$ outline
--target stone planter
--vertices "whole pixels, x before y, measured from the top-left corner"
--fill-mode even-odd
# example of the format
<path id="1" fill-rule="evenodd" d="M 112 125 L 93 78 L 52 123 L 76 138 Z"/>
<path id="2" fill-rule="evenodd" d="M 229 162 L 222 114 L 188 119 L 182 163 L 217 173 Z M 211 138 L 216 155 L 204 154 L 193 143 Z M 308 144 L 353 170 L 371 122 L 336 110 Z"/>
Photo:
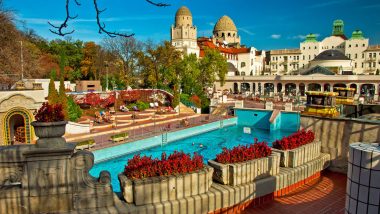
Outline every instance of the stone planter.
<path id="1" fill-rule="evenodd" d="M 279 170 L 280 154 L 276 152 L 272 152 L 270 156 L 264 158 L 256 159 L 240 163 L 228 164 L 224 164 L 211 160 L 208 161 L 208 164 L 214 168 L 213 179 L 219 183 L 227 185 L 235 186 L 244 184 L 252 182 L 252 181 L 279 174 Z"/>
<path id="2" fill-rule="evenodd" d="M 61 147 L 66 146 L 66 142 L 64 138 L 62 137 L 65 133 L 65 129 L 67 122 L 68 121 L 50 122 L 39 122 L 35 121 L 30 124 L 33 125 L 36 136 L 40 139 L 37 140 L 37 145 L 41 147 Z"/>
<path id="3" fill-rule="evenodd" d="M 204 168 L 198 171 L 181 175 L 157 177 L 153 177 L 144 179 L 132 180 L 127 178 L 123 173 L 118 176 L 124 199 L 128 203 L 133 203 L 136 205 L 141 205 L 164 202 L 171 200 L 176 200 L 196 195 L 202 194 L 208 191 L 212 183 L 213 167 L 205 166 Z"/>
<path id="4" fill-rule="evenodd" d="M 319 141 L 315 141 L 315 142 L 304 145 L 295 149 L 289 150 L 284 150 L 272 149 L 275 151 L 280 153 L 281 154 L 280 165 L 282 167 L 287 167 L 294 168 L 304 164 L 319 157 L 320 156 L 321 142 Z"/>

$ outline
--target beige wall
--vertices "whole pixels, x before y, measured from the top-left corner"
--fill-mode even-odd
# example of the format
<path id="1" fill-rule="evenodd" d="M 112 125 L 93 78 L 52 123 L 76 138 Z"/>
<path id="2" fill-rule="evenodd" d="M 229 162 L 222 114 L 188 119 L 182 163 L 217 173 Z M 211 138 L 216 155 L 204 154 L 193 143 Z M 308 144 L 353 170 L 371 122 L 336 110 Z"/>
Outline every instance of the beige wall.
<path id="1" fill-rule="evenodd" d="M 99 80 L 93 80 L 88 81 L 77 81 L 76 84 L 76 92 L 96 91 L 102 91 L 102 87 Z"/>
<path id="2" fill-rule="evenodd" d="M 311 117 L 301 116 L 301 127 L 313 130 L 316 134 L 317 139 L 321 140 L 322 144 L 322 152 L 330 153 L 332 158 L 331 169 L 337 171 L 346 172 L 347 168 L 347 161 L 349 146 L 349 144 L 357 142 L 373 143 L 374 142 L 380 143 L 380 123 L 376 123 L 362 122 L 358 120 L 334 119 Z"/>

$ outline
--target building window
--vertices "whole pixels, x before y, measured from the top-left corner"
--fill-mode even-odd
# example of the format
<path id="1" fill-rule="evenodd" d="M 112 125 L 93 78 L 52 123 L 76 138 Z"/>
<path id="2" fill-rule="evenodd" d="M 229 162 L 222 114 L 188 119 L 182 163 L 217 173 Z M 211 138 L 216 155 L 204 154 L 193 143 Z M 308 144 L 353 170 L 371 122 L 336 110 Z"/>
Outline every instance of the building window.
<path id="1" fill-rule="evenodd" d="M 357 68 L 357 63 L 355 61 L 355 68 Z"/>
<path id="2" fill-rule="evenodd" d="M 305 50 L 305 47 L 303 47 L 303 50 Z"/>
<path id="3" fill-rule="evenodd" d="M 317 49 L 317 46 L 315 46 L 315 49 Z"/>
<path id="4" fill-rule="evenodd" d="M 376 62 L 373 62 L 373 67 L 376 67 Z"/>
<path id="5" fill-rule="evenodd" d="M 364 47 L 365 47 L 365 44 L 361 45 Z"/>
<path id="6" fill-rule="evenodd" d="M 231 33 L 228 33 L 228 37 L 231 37 Z"/>
<path id="7" fill-rule="evenodd" d="M 355 54 L 355 59 L 357 59 L 357 54 Z"/>
<path id="8" fill-rule="evenodd" d="M 358 44 L 356 44 L 356 47 L 358 47 Z"/>
<path id="9" fill-rule="evenodd" d="M 376 53 L 373 53 L 373 57 L 376 58 Z"/>
<path id="10" fill-rule="evenodd" d="M 351 48 L 351 45 L 349 45 L 349 48 Z"/>
<path id="11" fill-rule="evenodd" d="M 372 58 L 372 53 L 369 53 L 369 58 Z"/>
<path id="12" fill-rule="evenodd" d="M 362 53 L 362 57 L 364 60 L 365 55 L 366 54 Z"/>
<path id="13" fill-rule="evenodd" d="M 241 62 L 241 68 L 245 67 L 246 65 L 246 63 L 245 62 Z"/>
<path id="14" fill-rule="evenodd" d="M 226 36 L 224 35 L 226 34 L 222 33 L 222 37 Z"/>
<path id="15" fill-rule="evenodd" d="M 364 64 L 363 62 L 361 67 L 364 68 Z"/>
<path id="16" fill-rule="evenodd" d="M 305 60 L 305 55 L 303 55 L 303 60 Z"/>
<path id="17" fill-rule="evenodd" d="M 311 55 L 309 55 L 309 60 L 311 60 Z"/>

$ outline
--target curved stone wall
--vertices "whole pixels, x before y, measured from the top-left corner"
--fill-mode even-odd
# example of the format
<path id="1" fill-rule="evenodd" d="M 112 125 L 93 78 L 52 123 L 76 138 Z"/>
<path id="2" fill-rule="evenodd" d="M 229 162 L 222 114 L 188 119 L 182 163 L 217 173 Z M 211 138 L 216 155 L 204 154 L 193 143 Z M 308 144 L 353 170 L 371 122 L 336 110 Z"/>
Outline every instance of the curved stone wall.
<path id="1" fill-rule="evenodd" d="M 378 144 L 373 144 L 355 143 L 350 145 L 348 165 L 347 184 L 347 188 L 345 212 L 350 214 L 357 213 L 363 214 L 376 213 L 380 212 L 379 206 L 380 204 L 380 148 Z"/>

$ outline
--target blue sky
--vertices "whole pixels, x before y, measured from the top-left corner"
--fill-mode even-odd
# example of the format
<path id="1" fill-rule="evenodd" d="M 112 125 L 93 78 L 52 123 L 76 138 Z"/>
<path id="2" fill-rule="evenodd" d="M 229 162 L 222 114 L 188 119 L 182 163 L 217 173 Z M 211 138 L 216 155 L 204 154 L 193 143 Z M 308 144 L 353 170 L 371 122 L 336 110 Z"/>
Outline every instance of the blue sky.
<path id="1" fill-rule="evenodd" d="M 172 5 L 170 7 L 160 8 L 151 5 L 142 0 L 98 0 L 100 7 L 108 9 L 101 15 L 109 31 L 132 32 L 136 34 L 136 38 L 142 40 L 150 39 L 156 42 L 170 39 L 170 27 L 173 23 L 176 10 L 183 5 L 188 6 L 193 15 L 194 23 L 198 28 L 198 36 L 211 36 L 213 26 L 221 16 L 228 15 L 233 19 L 239 31 L 243 44 L 265 50 L 285 48 L 297 48 L 307 33 L 315 33 L 322 39 L 331 34 L 333 19 L 344 19 L 346 36 L 350 37 L 353 30 L 360 29 L 364 32 L 365 36 L 370 38 L 370 44 L 380 44 L 380 2 L 376 0 L 322 0 L 318 1 L 306 0 L 290 0 L 286 1 L 280 0 L 265 1 L 249 0 L 219 0 L 215 1 L 195 0 L 162 0 Z M 65 16 L 64 4 L 65 0 L 4 0 L 6 7 L 15 11 L 19 28 L 26 26 L 33 29 L 44 38 L 51 39 L 60 37 L 49 32 L 48 20 L 54 23 L 59 23 Z M 97 33 L 97 26 L 95 20 L 95 14 L 91 0 L 79 0 L 82 5 L 76 8 L 72 2 L 72 15 L 78 15 L 77 19 L 69 23 L 69 28 L 77 30 L 70 36 L 74 39 L 100 42 L 104 36 Z"/>

